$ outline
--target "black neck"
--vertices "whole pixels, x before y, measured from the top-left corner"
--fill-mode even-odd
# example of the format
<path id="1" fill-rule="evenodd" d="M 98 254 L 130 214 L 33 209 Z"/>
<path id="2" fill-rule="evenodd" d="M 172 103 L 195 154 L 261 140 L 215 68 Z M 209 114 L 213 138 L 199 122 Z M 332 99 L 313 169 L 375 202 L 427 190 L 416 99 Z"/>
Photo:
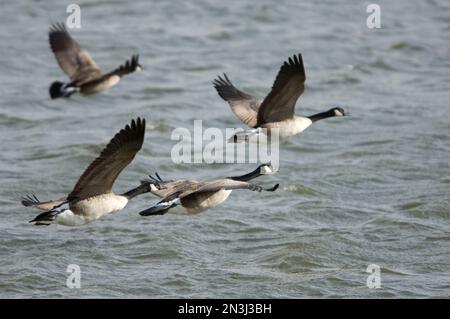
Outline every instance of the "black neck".
<path id="1" fill-rule="evenodd" d="M 261 176 L 260 171 L 260 167 L 257 168 L 257 169 L 247 174 L 239 176 L 231 177 L 228 178 L 238 181 L 242 181 L 246 182 L 257 177 Z"/>
<path id="2" fill-rule="evenodd" d="M 329 110 L 324 112 L 318 113 L 308 117 L 312 122 L 313 122 L 327 118 L 336 116 L 334 110 Z"/>
<path id="3" fill-rule="evenodd" d="M 139 195 L 150 191 L 150 188 L 148 184 L 143 184 L 121 195 L 126 197 L 129 199 L 131 199 Z"/>

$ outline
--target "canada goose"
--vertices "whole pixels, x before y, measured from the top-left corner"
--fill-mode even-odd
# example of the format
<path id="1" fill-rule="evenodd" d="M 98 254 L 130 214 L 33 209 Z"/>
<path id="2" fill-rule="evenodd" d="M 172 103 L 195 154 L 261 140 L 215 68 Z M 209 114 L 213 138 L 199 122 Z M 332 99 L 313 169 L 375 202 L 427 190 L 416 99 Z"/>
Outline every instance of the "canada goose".
<path id="1" fill-rule="evenodd" d="M 124 208 L 130 199 L 136 196 L 150 191 L 150 183 L 143 183 L 139 186 L 118 196 L 112 192 L 112 187 L 116 179 L 121 172 L 133 159 L 142 146 L 145 132 L 145 119 L 133 120 L 115 135 L 97 158 L 92 162 L 79 179 L 74 188 L 67 197 L 52 201 L 40 202 L 35 195 L 23 197 L 22 204 L 45 211 L 29 222 L 41 225 L 59 224 L 67 226 L 78 226 L 89 223 L 101 217 Z"/>
<path id="2" fill-rule="evenodd" d="M 155 205 L 150 208 L 138 213 L 143 216 L 156 215 L 163 215 L 173 208 L 178 207 L 174 211 L 181 214 L 196 214 L 206 210 L 217 206 L 226 200 L 230 194 L 234 189 L 247 189 L 260 192 L 264 190 L 267 191 L 274 191 L 278 188 L 279 184 L 267 189 L 255 184 L 249 183 L 250 180 L 259 176 L 274 173 L 270 164 L 262 164 L 253 172 L 240 176 L 232 177 L 204 182 L 189 180 L 164 181 L 156 174 L 157 178 L 151 177 L 150 191 L 156 195 L 163 199 Z"/>
<path id="3" fill-rule="evenodd" d="M 83 95 L 87 95 L 94 94 L 116 85 L 120 80 L 122 76 L 141 70 L 142 66 L 138 62 L 139 56 L 135 55 L 127 62 L 111 72 L 105 72 L 100 69 L 91 57 L 88 52 L 84 49 L 71 37 L 63 23 L 52 25 L 49 32 L 49 39 L 50 45 L 60 67 L 70 78 L 71 82 L 67 83 L 56 81 L 52 83 L 49 90 L 51 98 L 68 97 L 77 92 Z"/>
<path id="4" fill-rule="evenodd" d="M 282 65 L 274 83 L 271 91 L 263 101 L 261 101 L 255 97 L 237 89 L 230 81 L 225 73 L 213 81 L 214 86 L 220 96 L 229 103 L 233 112 L 240 120 L 253 129 L 238 133 L 232 137 L 232 141 L 237 142 L 252 139 L 250 138 L 262 132 L 261 128 L 266 128 L 269 136 L 272 129 L 277 128 L 280 140 L 299 133 L 309 127 L 312 123 L 322 119 L 337 116 L 346 116 L 345 112 L 342 108 L 338 107 L 307 117 L 303 117 L 295 115 L 295 106 L 296 102 L 304 90 L 305 74 L 303 62 L 301 54 L 295 55 Z"/>

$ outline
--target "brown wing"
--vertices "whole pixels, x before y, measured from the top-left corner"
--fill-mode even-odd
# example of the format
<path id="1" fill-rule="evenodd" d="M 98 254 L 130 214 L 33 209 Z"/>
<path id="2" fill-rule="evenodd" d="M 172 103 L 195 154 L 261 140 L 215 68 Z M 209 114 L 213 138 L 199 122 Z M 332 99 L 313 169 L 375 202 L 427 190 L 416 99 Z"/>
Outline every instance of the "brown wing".
<path id="1" fill-rule="evenodd" d="M 111 192 L 113 184 L 117 177 L 126 166 L 132 161 L 136 154 L 141 148 L 144 140 L 145 128 L 145 119 L 136 118 L 137 120 L 132 120 L 131 125 L 128 125 L 118 133 L 114 137 L 103 150 L 100 155 L 92 162 L 79 179 L 73 190 L 68 197 L 69 200 L 78 199 L 82 199 L 97 195 L 103 194 Z"/>
<path id="2" fill-rule="evenodd" d="M 155 205 L 139 213 L 141 216 L 156 215 L 161 215 L 167 213 L 172 207 L 176 206 L 175 201 L 180 200 L 183 207 L 198 208 L 199 201 L 203 201 L 207 199 L 216 192 L 222 190 L 247 189 L 260 192 L 264 190 L 267 191 L 274 191 L 278 188 L 279 184 L 276 184 L 273 188 L 265 189 L 258 185 L 252 184 L 247 182 L 237 181 L 229 179 L 224 179 L 208 182 L 197 182 L 192 188 L 185 190 L 173 191 Z"/>
<path id="3" fill-rule="evenodd" d="M 160 185 L 163 186 L 158 191 L 154 192 L 156 195 L 162 198 L 165 198 L 179 192 L 184 190 L 185 189 L 194 189 L 203 183 L 201 183 L 197 181 L 191 180 L 178 180 L 169 182 L 164 182 Z"/>
<path id="4" fill-rule="evenodd" d="M 62 198 L 57 200 L 51 200 L 43 202 L 41 202 L 33 193 L 32 195 L 28 195 L 23 197 L 21 202 L 24 206 L 28 207 L 32 207 L 43 211 L 47 211 L 51 210 L 57 206 L 59 206 L 66 202 L 66 198 Z"/>
<path id="5" fill-rule="evenodd" d="M 61 68 L 70 78 L 74 82 L 78 85 L 80 85 L 104 74 L 86 50 L 81 47 L 70 35 L 67 31 L 65 25 L 62 23 L 52 25 L 49 32 L 49 42 L 52 50 Z"/>
<path id="6" fill-rule="evenodd" d="M 246 182 L 237 181 L 229 179 L 223 179 L 219 180 L 212 181 L 199 183 L 196 187 L 182 192 L 180 193 L 179 198 L 184 198 L 190 195 L 208 192 L 215 192 L 224 189 L 224 190 L 243 189 L 252 189 L 253 184 Z"/>
<path id="7" fill-rule="evenodd" d="M 261 101 L 255 97 L 237 89 L 231 82 L 228 78 L 224 72 L 223 77 L 220 76 L 212 82 L 219 95 L 223 99 L 228 102 L 233 112 L 242 122 L 251 127 L 255 126 L 257 122 L 257 114 Z"/>
<path id="8" fill-rule="evenodd" d="M 257 126 L 260 126 L 265 123 L 281 121 L 292 118 L 294 115 L 294 111 L 296 102 L 300 96 L 304 91 L 305 74 L 303 62 L 301 54 L 295 55 L 282 65 L 274 83 L 271 91 L 262 103 L 259 109 L 257 117 Z"/>

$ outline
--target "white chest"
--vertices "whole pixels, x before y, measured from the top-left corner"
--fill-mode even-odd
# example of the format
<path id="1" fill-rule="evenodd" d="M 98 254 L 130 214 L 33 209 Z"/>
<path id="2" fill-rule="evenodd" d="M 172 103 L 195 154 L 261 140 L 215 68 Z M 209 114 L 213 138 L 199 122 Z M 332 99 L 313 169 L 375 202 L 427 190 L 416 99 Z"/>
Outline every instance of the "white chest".
<path id="1" fill-rule="evenodd" d="M 309 118 L 296 116 L 294 118 L 280 122 L 268 123 L 266 128 L 269 128 L 271 137 L 273 138 L 274 134 L 278 134 L 279 139 L 281 140 L 285 139 L 289 137 L 300 133 L 310 126 L 312 122 Z"/>
<path id="2" fill-rule="evenodd" d="M 126 197 L 110 193 L 96 196 L 79 201 L 74 203 L 70 205 L 70 208 L 75 214 L 82 215 L 86 222 L 90 222 L 110 213 L 123 209 L 127 205 L 128 201 Z"/>

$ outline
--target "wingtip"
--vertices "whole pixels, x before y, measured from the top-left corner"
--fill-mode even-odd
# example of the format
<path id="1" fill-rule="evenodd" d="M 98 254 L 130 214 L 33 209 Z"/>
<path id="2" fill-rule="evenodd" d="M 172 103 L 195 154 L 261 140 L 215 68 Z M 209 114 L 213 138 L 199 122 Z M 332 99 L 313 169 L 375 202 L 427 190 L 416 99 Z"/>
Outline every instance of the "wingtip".
<path id="1" fill-rule="evenodd" d="M 133 66 L 136 66 L 138 64 L 139 56 L 140 55 L 135 54 L 133 56 L 132 54 L 131 63 L 129 63 Z"/>
<path id="2" fill-rule="evenodd" d="M 214 86 L 217 88 L 223 86 L 233 86 L 233 85 L 229 79 L 226 73 L 221 74 L 223 75 L 218 75 L 213 81 Z"/>
<path id="3" fill-rule="evenodd" d="M 220 86 L 221 86 L 221 84 L 222 80 L 221 75 L 217 75 L 213 80 L 213 82 L 212 80 L 213 84 L 216 88 Z"/>
<path id="4" fill-rule="evenodd" d="M 285 66 L 302 66 L 303 64 L 302 54 L 300 53 L 296 53 L 298 54 L 293 54 L 292 56 L 288 57 L 288 58 L 284 63 Z"/>
<path id="5" fill-rule="evenodd" d="M 28 207 L 32 206 L 39 203 L 39 201 L 35 194 L 28 194 L 30 195 L 26 195 L 21 198 L 21 202 L 23 206 Z"/>
<path id="6" fill-rule="evenodd" d="M 133 128 L 141 129 L 145 130 L 146 122 L 145 118 L 137 117 L 136 119 L 132 119 L 131 126 L 132 124 Z"/>
<path id="7" fill-rule="evenodd" d="M 131 132 L 128 134 L 131 134 L 136 137 L 139 137 L 140 142 L 142 148 L 142 144 L 144 140 L 146 128 L 146 122 L 145 118 L 137 117 L 136 119 L 132 119 L 130 124 L 126 124 L 125 130 Z"/>
<path id="8" fill-rule="evenodd" d="M 64 22 L 56 22 L 51 24 L 49 29 L 49 33 L 63 32 L 67 32 L 67 30 L 66 26 Z"/>
<path id="9" fill-rule="evenodd" d="M 218 87 L 216 86 L 220 85 L 219 82 L 220 75 L 218 76 L 216 76 L 212 81 L 212 85 L 213 83 L 214 87 Z"/>

